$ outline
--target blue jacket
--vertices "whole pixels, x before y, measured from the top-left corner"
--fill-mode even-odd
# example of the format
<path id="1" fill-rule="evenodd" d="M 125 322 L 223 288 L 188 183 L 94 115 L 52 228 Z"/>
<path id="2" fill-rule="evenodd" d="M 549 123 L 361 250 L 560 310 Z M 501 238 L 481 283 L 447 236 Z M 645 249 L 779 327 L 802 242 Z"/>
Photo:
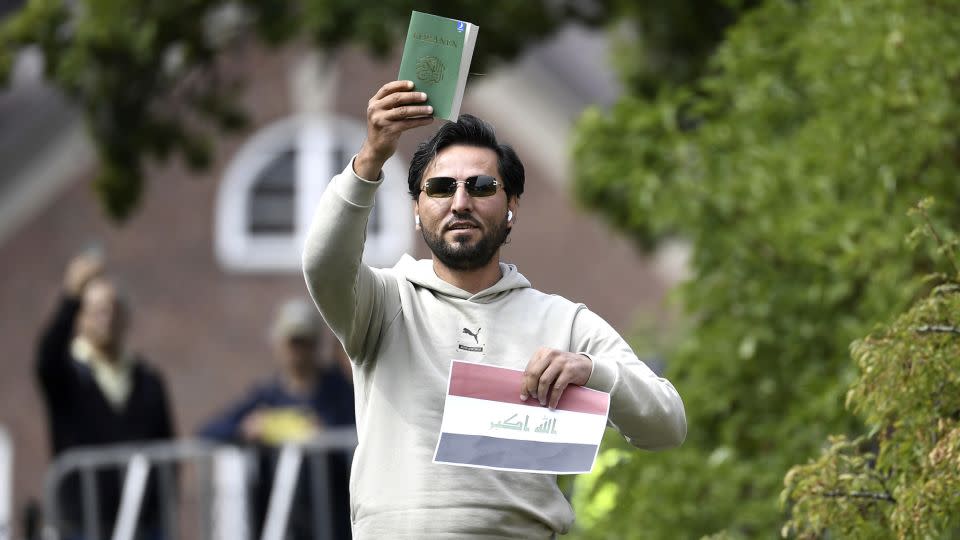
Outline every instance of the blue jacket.
<path id="1" fill-rule="evenodd" d="M 254 386 L 249 393 L 201 428 L 199 436 L 224 442 L 242 442 L 241 425 L 244 418 L 253 411 L 259 408 L 269 408 L 290 407 L 301 408 L 314 414 L 328 427 L 355 426 L 354 398 L 352 384 L 335 369 L 319 372 L 316 386 L 308 398 L 292 395 L 284 387 L 279 377 L 274 377 L 270 381 Z"/>

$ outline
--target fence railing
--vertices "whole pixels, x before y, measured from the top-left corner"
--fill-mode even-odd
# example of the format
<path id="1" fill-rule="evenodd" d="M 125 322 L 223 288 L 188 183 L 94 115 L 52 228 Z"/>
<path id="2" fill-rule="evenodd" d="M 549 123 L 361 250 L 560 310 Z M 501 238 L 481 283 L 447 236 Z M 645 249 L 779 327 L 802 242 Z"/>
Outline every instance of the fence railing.
<path id="1" fill-rule="evenodd" d="M 250 540 L 250 494 L 248 488 L 261 472 L 257 470 L 258 459 L 252 449 L 218 445 L 196 439 L 171 442 L 75 449 L 62 453 L 47 470 L 44 493 L 44 540 L 61 540 L 61 529 L 64 524 L 61 492 L 69 476 L 78 475 L 82 534 L 89 539 L 133 540 L 148 490 L 148 476 L 152 471 L 156 476 L 156 490 L 159 494 L 159 508 L 150 508 L 159 515 L 164 540 L 179 540 L 182 526 L 194 531 L 185 538 L 217 540 Z M 311 496 L 312 539 L 324 540 L 333 539 L 333 521 L 327 456 L 336 453 L 344 454 L 347 463 L 351 462 L 357 442 L 355 430 L 351 428 L 327 430 L 309 442 L 285 445 L 280 451 L 275 470 L 261 540 L 282 540 L 286 537 L 290 514 L 298 483 L 304 477 L 308 483 Z M 101 531 L 101 506 L 98 473 L 107 470 L 121 471 L 123 477 L 120 501 L 112 531 Z M 180 516 L 180 506 L 190 509 L 191 516 Z M 300 474 L 304 462 L 310 463 L 309 474 Z"/>
<path id="2" fill-rule="evenodd" d="M 12 489 L 13 483 L 13 446 L 5 428 L 0 425 L 0 540 L 12 540 L 13 533 L 12 502 L 13 493 Z"/>

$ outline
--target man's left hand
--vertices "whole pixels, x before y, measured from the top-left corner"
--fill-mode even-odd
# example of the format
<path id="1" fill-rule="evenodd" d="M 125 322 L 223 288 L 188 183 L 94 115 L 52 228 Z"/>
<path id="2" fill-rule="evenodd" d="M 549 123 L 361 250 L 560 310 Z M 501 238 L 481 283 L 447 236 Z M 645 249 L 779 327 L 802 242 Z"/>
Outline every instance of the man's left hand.
<path id="1" fill-rule="evenodd" d="M 534 353 L 524 372 L 520 398 L 524 401 L 531 397 L 540 401 L 541 405 L 548 405 L 552 409 L 556 408 L 562 393 L 568 385 L 583 385 L 587 383 L 592 370 L 592 360 L 584 355 L 542 347 Z"/>

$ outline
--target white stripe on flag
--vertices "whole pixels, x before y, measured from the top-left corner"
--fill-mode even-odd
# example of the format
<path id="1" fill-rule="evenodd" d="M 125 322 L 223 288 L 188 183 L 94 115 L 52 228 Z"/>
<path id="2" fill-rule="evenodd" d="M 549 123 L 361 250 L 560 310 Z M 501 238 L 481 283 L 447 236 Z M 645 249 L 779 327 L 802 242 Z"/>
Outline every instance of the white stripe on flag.
<path id="1" fill-rule="evenodd" d="M 446 399 L 441 431 L 445 433 L 486 436 L 506 439 L 558 443 L 597 444 L 601 438 L 606 425 L 606 418 L 601 415 L 536 407 L 458 396 L 448 395 Z"/>

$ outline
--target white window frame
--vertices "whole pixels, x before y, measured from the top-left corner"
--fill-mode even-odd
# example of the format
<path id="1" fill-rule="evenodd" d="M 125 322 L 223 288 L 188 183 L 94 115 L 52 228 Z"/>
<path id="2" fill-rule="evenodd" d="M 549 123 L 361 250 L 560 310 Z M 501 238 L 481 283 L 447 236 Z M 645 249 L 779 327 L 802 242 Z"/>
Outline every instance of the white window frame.
<path id="1" fill-rule="evenodd" d="M 299 272 L 301 268 L 301 254 L 308 228 L 320 197 L 333 175 L 343 170 L 366 136 L 366 126 L 357 120 L 335 115 L 302 115 L 282 119 L 260 130 L 239 149 L 225 170 L 218 192 L 215 211 L 215 251 L 217 259 L 225 269 L 238 272 Z M 395 155 L 384 166 L 383 172 L 386 179 L 377 192 L 374 212 L 378 214 L 379 225 L 377 233 L 368 231 L 363 257 L 364 263 L 376 267 L 390 267 L 412 248 L 414 226 L 411 200 L 408 194 L 406 181 L 408 165 Z M 292 148 L 297 149 L 293 234 L 252 234 L 249 230 L 249 202 L 259 173 L 281 153 Z M 343 163 L 333 163 L 333 152 L 338 142 L 343 148 Z"/>

